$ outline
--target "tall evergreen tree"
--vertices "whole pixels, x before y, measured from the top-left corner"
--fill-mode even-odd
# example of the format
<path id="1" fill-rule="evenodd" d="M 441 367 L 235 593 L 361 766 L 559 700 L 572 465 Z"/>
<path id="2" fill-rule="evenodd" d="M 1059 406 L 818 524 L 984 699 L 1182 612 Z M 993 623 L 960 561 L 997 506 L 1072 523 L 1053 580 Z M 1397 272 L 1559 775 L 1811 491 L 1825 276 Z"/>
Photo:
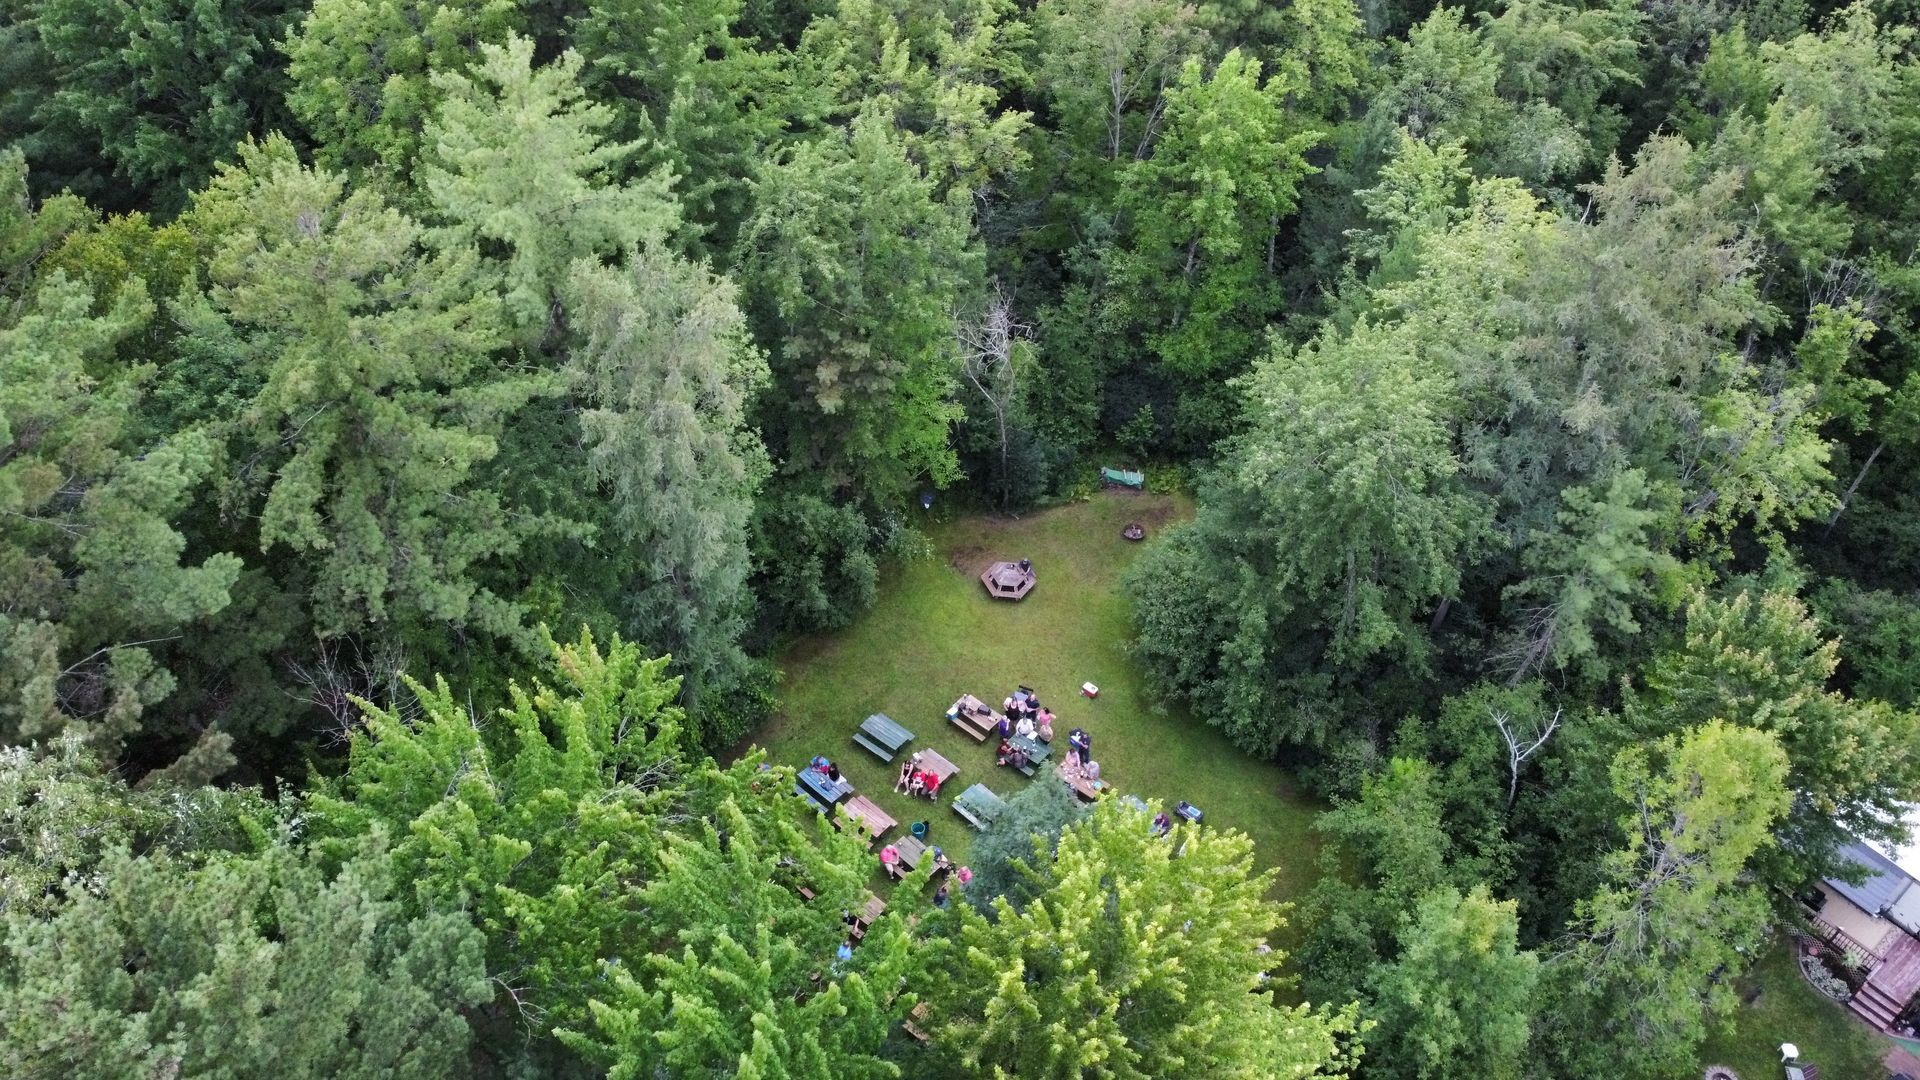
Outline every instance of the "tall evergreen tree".
<path id="1" fill-rule="evenodd" d="M 497 450 L 496 433 L 519 406 L 554 387 L 552 379 L 499 366 L 490 353 L 501 344 L 497 302 L 467 289 L 476 255 L 464 248 L 426 254 L 422 227 L 366 188 L 350 191 L 342 175 L 301 166 L 287 140 L 251 145 L 196 203 L 192 221 L 209 238 L 211 290 L 189 317 L 198 331 L 228 345 L 242 359 L 252 396 L 234 427 L 245 465 L 232 479 L 231 506 L 259 507 L 259 543 L 266 551 L 283 546 L 301 561 L 319 633 L 335 637 L 381 626 L 389 645 L 404 645 L 403 635 L 433 625 L 511 635 L 521 632 L 516 607 L 477 581 L 475 568 L 514 549 L 531 523 L 515 519 L 498 494 L 475 483 L 476 470 Z"/>
<path id="2" fill-rule="evenodd" d="M 590 470 L 610 497 L 611 553 L 628 570 L 619 608 L 631 633 L 660 653 L 671 653 L 686 679 L 689 705 L 698 705 L 702 689 L 739 679 L 747 661 L 738 644 L 750 609 L 748 532 L 754 495 L 768 468 L 764 449 L 745 421 L 751 397 L 768 378 L 764 360 L 751 344 L 732 284 L 655 246 L 633 251 L 624 270 L 578 262 L 567 287 L 573 327 L 581 342 L 568 356 L 568 369 L 588 407 L 580 416 Z"/>
<path id="3" fill-rule="evenodd" d="M 376 843 L 332 874 L 324 874 L 282 847 L 253 858 L 226 858 L 198 868 L 169 858 L 114 855 L 102 866 L 97 891 L 83 891 L 49 920 L 9 911 L 0 938 L 0 1060 L 12 1076 L 39 1078 L 150 1075 L 278 1075 L 291 1077 L 426 1078 L 459 1076 L 469 1037 L 462 1009 L 487 999 L 480 935 L 456 912 L 406 917 L 397 898 L 401 883 Z"/>
<path id="4" fill-rule="evenodd" d="M 212 468 L 212 448 L 204 437 L 188 435 L 149 445 L 136 440 L 136 410 L 154 368 L 144 364 L 114 369 L 115 348 L 154 314 L 143 283 L 134 278 L 111 297 L 98 298 L 58 269 L 35 281 L 34 269 L 74 206 L 63 200 L 35 212 L 27 200 L 24 162 L 16 150 L 0 162 L 0 441 L 0 688 L 0 742 L 48 739 L 71 727 L 109 756 L 140 730 L 140 713 L 172 692 L 174 681 L 148 648 L 225 607 L 241 564 L 232 554 L 205 554 L 193 565 L 174 522 Z"/>
<path id="5" fill-rule="evenodd" d="M 614 115 L 608 107 L 584 101 L 578 78 L 583 60 L 572 51 L 535 70 L 532 40 L 511 34 L 503 46 L 482 44 L 470 73 L 438 72 L 431 79 L 442 100 L 422 133 L 423 161 L 417 176 L 434 209 L 433 243 L 456 251 L 470 247 L 480 250 L 483 288 L 499 292 L 508 322 L 519 342 L 532 347 L 551 341 L 561 324 L 560 299 L 566 277 L 576 260 L 612 257 L 642 241 L 660 241 L 678 220 L 678 209 L 667 192 L 671 177 L 657 172 L 638 184 L 621 183 L 617 174 L 636 147 L 604 140 Z"/>

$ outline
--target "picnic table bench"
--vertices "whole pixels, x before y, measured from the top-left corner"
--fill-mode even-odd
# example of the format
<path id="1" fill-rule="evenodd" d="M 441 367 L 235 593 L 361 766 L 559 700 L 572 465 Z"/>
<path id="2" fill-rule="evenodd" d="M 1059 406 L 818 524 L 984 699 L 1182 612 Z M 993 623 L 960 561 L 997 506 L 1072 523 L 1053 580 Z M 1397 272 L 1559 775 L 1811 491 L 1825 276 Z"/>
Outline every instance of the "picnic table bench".
<path id="1" fill-rule="evenodd" d="M 972 694 L 963 694 L 946 713 L 949 720 L 977 742 L 984 742 L 1005 717 Z"/>
<path id="2" fill-rule="evenodd" d="M 866 718 L 853 736 L 853 741 L 878 757 L 884 762 L 891 763 L 898 752 L 916 736 L 883 713 L 875 713 Z"/>
<path id="3" fill-rule="evenodd" d="M 898 824 L 897 820 L 893 818 L 866 796 L 856 796 L 839 806 L 839 812 L 846 820 L 860 824 L 869 836 L 870 843 Z"/>
<path id="4" fill-rule="evenodd" d="M 977 829 L 984 829 L 994 821 L 1005 808 L 1005 802 L 983 784 L 976 783 L 957 796 L 952 803 L 953 810 Z"/>
<path id="5" fill-rule="evenodd" d="M 853 793 L 852 785 L 844 776 L 836 783 L 823 772 L 810 766 L 801 770 L 796 781 L 795 793 L 812 800 L 819 811 L 824 812 Z"/>
<path id="6" fill-rule="evenodd" d="M 1038 767 L 1046 762 L 1051 754 L 1051 746 L 1034 738 L 1019 736 L 1014 736 L 1008 741 L 1017 749 L 1024 750 L 1028 756 L 1028 763 L 1024 766 L 1016 766 L 1023 774 L 1030 777 L 1034 775 Z"/>

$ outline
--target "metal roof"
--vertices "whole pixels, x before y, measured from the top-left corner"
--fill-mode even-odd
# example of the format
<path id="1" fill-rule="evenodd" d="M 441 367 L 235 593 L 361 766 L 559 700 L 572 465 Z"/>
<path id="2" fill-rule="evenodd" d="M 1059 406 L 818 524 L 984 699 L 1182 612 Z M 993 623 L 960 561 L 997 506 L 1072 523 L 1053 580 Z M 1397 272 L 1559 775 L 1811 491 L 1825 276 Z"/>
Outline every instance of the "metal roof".
<path id="1" fill-rule="evenodd" d="M 1858 885 L 1835 877 L 1825 879 L 1828 885 L 1866 912 L 1879 916 L 1894 904 L 1915 881 L 1891 859 L 1854 838 L 1841 847 L 1837 854 L 1842 861 L 1858 864 L 1865 871 Z"/>

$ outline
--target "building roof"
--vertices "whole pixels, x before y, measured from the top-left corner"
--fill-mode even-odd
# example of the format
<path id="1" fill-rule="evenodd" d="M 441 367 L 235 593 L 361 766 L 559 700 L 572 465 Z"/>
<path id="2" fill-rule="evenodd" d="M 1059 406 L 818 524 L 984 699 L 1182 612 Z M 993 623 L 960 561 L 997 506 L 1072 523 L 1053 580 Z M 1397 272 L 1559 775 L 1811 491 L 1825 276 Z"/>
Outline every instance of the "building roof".
<path id="1" fill-rule="evenodd" d="M 1855 838 L 1841 847 L 1837 853 L 1842 861 L 1855 863 L 1863 868 L 1864 875 L 1858 885 L 1835 877 L 1826 878 L 1826 884 L 1866 912 L 1878 916 L 1891 908 L 1914 883 L 1913 879 L 1891 859 Z"/>

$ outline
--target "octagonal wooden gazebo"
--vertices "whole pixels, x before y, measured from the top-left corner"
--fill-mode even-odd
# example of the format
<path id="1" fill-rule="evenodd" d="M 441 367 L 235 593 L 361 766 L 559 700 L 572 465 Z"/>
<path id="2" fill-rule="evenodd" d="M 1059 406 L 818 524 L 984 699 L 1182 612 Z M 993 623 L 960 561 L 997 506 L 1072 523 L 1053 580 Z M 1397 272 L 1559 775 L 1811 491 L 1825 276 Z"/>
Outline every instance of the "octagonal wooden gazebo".
<path id="1" fill-rule="evenodd" d="M 981 580 L 991 597 L 1017 602 L 1030 592 L 1037 580 L 1030 561 L 1022 560 L 1018 562 L 994 562 L 981 575 Z"/>

